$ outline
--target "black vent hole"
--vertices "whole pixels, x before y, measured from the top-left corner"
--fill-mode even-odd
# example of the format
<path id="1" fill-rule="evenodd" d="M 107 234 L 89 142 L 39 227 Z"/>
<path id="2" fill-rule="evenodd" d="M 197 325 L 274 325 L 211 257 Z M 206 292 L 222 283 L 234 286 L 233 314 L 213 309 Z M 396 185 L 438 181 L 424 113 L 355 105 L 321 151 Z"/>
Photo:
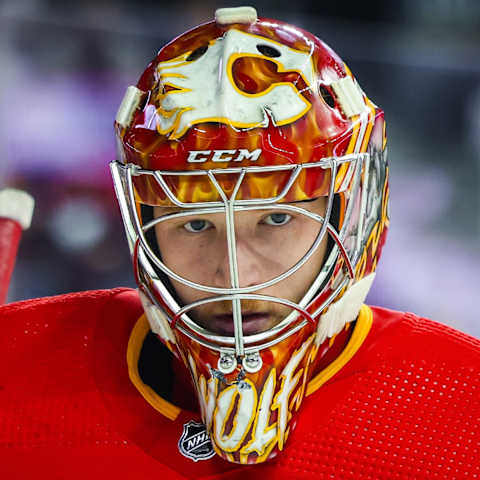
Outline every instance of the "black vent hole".
<path id="1" fill-rule="evenodd" d="M 321 85 L 319 89 L 321 95 L 323 99 L 329 107 L 334 108 L 335 108 L 335 100 L 332 95 L 330 91 L 325 86 Z"/>
<path id="2" fill-rule="evenodd" d="M 188 62 L 196 60 L 206 53 L 205 52 L 208 50 L 208 45 L 204 45 L 204 46 L 199 47 L 191 52 L 189 56 L 186 59 Z"/>
<path id="3" fill-rule="evenodd" d="M 268 45 L 260 44 L 256 46 L 257 50 L 263 55 L 268 56 L 266 57 L 276 58 L 281 56 L 281 52 L 279 51 L 275 48 Z"/>

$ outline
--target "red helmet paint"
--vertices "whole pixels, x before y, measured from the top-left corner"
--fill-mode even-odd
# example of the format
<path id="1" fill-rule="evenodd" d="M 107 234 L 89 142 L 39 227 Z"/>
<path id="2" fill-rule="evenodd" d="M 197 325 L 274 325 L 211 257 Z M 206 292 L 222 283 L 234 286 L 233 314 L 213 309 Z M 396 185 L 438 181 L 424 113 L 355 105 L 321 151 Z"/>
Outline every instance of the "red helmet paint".
<path id="1" fill-rule="evenodd" d="M 271 458 L 284 448 L 303 398 L 333 340 L 356 316 L 370 286 L 388 227 L 388 170 L 385 154 L 386 142 L 383 113 L 367 98 L 342 60 L 313 34 L 276 20 L 247 18 L 240 12 L 231 24 L 219 20 L 196 27 L 163 47 L 122 103 L 115 125 L 121 163 L 114 163 L 112 169 L 134 262 L 136 277 L 152 328 L 172 351 L 183 360 L 192 375 L 204 421 L 217 454 L 230 461 L 254 464 Z M 168 268 L 146 239 L 146 232 L 162 219 L 146 224 L 140 216 L 140 205 L 176 207 L 184 215 L 202 208 L 215 212 L 233 210 L 266 208 L 275 204 L 295 212 L 303 209 L 294 202 L 328 197 L 326 213 L 316 241 L 329 234 L 333 242 L 320 271 L 300 302 L 264 296 L 263 300 L 289 306 L 293 311 L 270 331 L 248 336 L 240 329 L 242 313 L 235 313 L 235 302 L 240 310 L 242 302 L 251 301 L 262 287 L 282 281 L 311 258 L 314 249 L 277 279 L 245 288 L 239 285 L 237 267 L 232 267 L 232 285 L 226 289 L 189 282 Z M 197 305 L 182 305 L 167 277 L 215 295 L 203 302 L 231 301 L 236 335 L 218 335 L 188 316 Z M 335 207 L 338 216 L 333 223 L 331 215 Z M 234 244 L 230 238 L 229 247 L 236 256 Z"/>

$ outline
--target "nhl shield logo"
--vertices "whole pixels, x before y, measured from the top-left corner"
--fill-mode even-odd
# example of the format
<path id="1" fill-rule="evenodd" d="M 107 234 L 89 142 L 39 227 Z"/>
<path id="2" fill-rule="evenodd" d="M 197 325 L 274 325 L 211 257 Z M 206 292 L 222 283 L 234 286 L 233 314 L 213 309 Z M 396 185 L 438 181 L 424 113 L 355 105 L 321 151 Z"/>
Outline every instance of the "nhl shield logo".
<path id="1" fill-rule="evenodd" d="M 190 421 L 183 425 L 183 431 L 178 443 L 179 451 L 186 457 L 191 459 L 195 462 L 199 460 L 206 460 L 214 456 L 215 454 L 211 441 L 204 424 L 193 421 Z"/>

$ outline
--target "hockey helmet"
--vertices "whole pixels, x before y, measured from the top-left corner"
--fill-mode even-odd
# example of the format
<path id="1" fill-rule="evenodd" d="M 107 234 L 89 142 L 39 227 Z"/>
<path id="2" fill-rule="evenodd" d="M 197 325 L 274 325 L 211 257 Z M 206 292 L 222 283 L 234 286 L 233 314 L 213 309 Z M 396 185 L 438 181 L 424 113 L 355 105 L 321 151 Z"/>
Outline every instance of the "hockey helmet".
<path id="1" fill-rule="evenodd" d="M 128 88 L 115 122 L 119 159 L 110 165 L 134 264 L 136 279 L 151 328 L 191 372 L 204 422 L 216 453 L 231 462 L 260 463 L 282 450 L 304 396 L 316 388 L 318 365 L 332 338 L 350 322 L 354 321 L 370 287 L 388 227 L 388 176 L 384 113 L 369 100 L 346 65 L 329 47 L 311 33 L 279 21 L 259 18 L 252 7 L 217 10 L 215 20 L 188 31 L 162 48 L 135 85 Z M 296 217 L 308 227 L 308 235 L 297 238 L 298 252 L 285 255 L 279 240 L 266 230 L 251 239 L 252 251 L 273 262 L 279 254 L 288 257 L 270 277 L 259 275 L 253 280 L 243 281 L 240 247 L 241 218 L 248 215 L 264 227 L 278 228 Z M 191 249 L 207 270 L 191 272 L 163 249 L 159 237 L 162 231 L 188 236 Z M 321 261 L 298 296 L 275 296 L 276 286 L 284 285 L 315 260 L 323 247 Z M 226 258 L 228 278 L 225 284 L 209 280 L 207 246 Z M 259 322 L 256 304 L 269 305 L 282 316 L 269 323 Z M 224 248 L 213 246 L 212 234 L 223 235 Z M 166 236 L 163 241 L 170 247 L 180 237 Z M 311 206 L 321 198 L 321 212 Z M 182 292 L 198 292 L 191 299 Z"/>

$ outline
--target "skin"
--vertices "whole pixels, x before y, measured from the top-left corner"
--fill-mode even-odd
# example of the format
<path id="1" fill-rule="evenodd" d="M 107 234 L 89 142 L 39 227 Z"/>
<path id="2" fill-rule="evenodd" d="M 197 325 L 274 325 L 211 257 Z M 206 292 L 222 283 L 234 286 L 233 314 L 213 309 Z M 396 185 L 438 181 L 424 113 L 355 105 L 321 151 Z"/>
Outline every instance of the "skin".
<path id="1" fill-rule="evenodd" d="M 286 271 L 301 259 L 313 243 L 319 232 L 320 224 L 304 215 L 285 211 L 276 206 L 270 210 L 236 212 L 235 219 L 236 245 L 240 287 L 252 286 L 269 280 Z M 155 228 L 156 237 L 163 262 L 173 271 L 186 279 L 205 285 L 224 288 L 231 287 L 231 281 L 226 232 L 227 226 L 224 212 L 178 218 L 157 224 Z M 310 259 L 298 271 L 272 286 L 253 292 L 299 302 L 317 275 L 323 263 L 327 247 L 327 234 Z M 265 331 L 278 323 L 292 310 L 288 307 L 274 302 L 245 299 L 241 301 L 244 334 L 249 335 Z M 189 313 L 200 325 L 218 334 L 233 335 L 232 301 L 211 302 L 196 308 Z M 212 294 L 194 289 L 172 279 L 173 285 L 182 303 L 186 304 L 212 296 Z M 304 209 L 323 216 L 326 210 L 327 198 L 321 197 L 312 202 L 295 203 Z M 155 207 L 156 218 L 175 211 L 171 209 Z"/>

